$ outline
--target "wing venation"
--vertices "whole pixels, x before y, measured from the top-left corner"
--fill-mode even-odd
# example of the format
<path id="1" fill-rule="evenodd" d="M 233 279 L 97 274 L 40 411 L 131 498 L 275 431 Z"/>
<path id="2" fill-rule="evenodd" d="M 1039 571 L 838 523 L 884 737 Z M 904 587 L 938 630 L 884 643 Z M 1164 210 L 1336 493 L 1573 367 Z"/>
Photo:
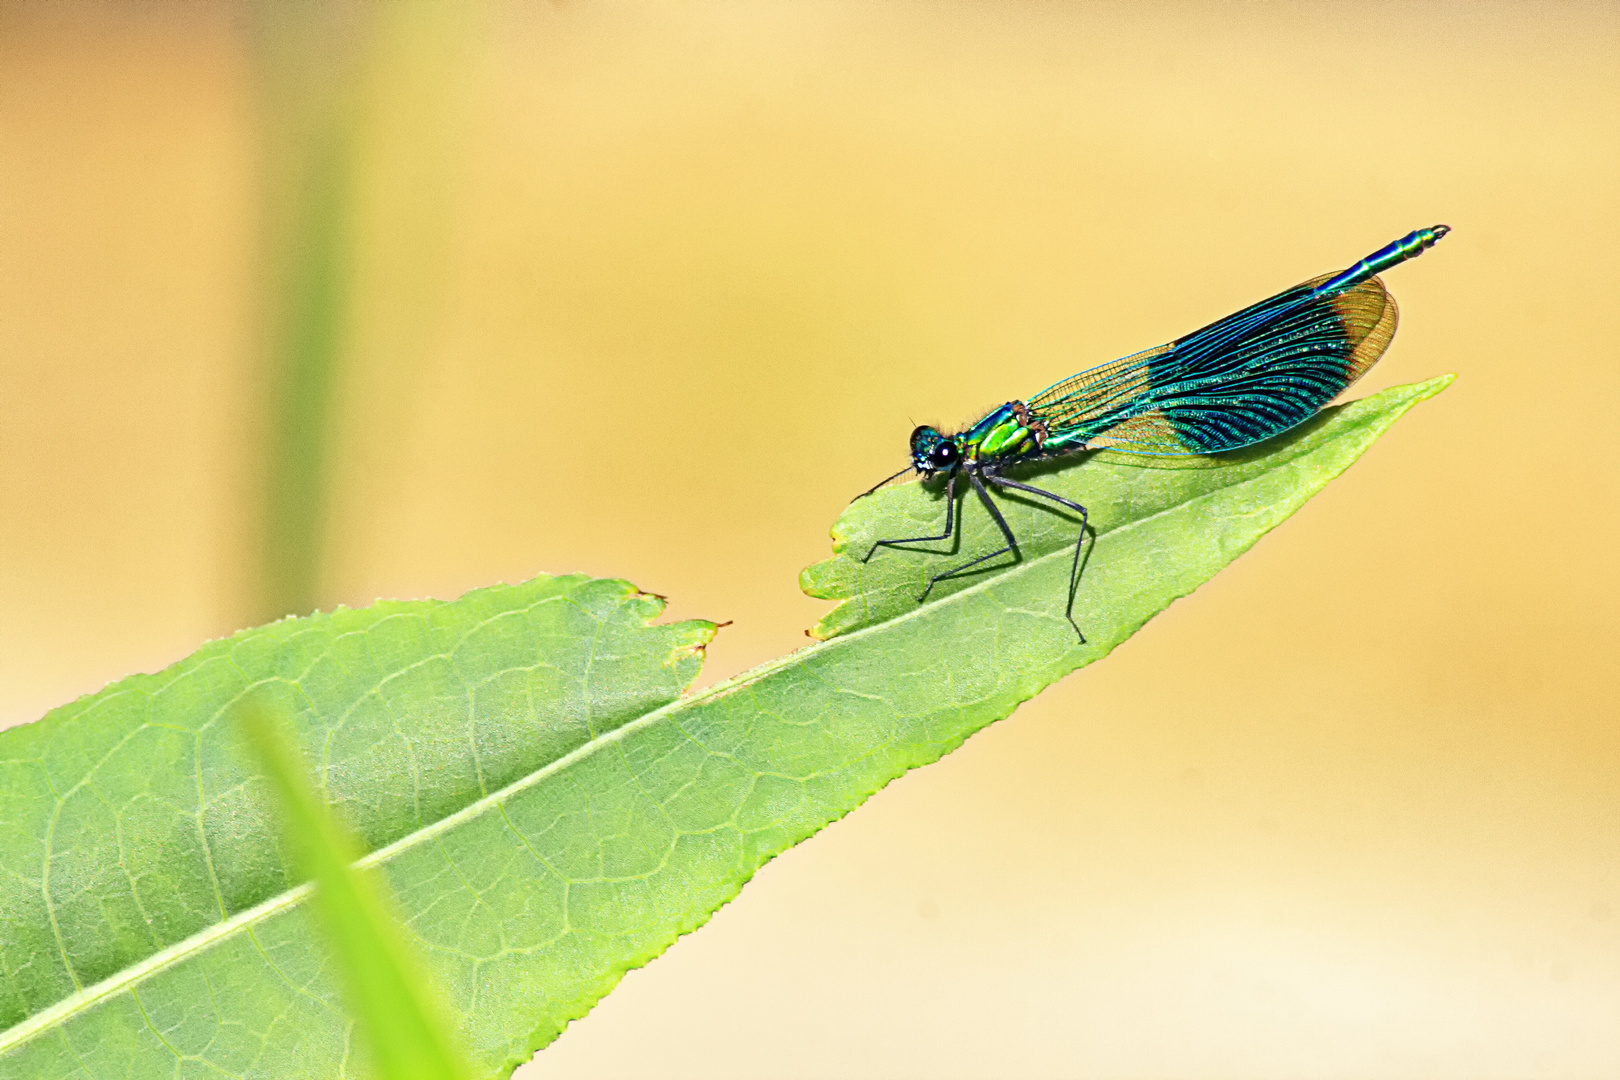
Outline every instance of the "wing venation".
<path id="1" fill-rule="evenodd" d="M 1255 443 L 1278 434 L 1309 418 L 1367 371 L 1387 347 L 1397 327 L 1398 308 L 1376 276 L 1334 293 L 1316 294 L 1315 288 L 1332 277 L 1326 274 L 1249 307 L 1172 342 L 1079 373 L 1031 398 L 1029 407 L 1050 429 L 1049 445 L 1102 445 L 1145 454 L 1214 453 Z"/>

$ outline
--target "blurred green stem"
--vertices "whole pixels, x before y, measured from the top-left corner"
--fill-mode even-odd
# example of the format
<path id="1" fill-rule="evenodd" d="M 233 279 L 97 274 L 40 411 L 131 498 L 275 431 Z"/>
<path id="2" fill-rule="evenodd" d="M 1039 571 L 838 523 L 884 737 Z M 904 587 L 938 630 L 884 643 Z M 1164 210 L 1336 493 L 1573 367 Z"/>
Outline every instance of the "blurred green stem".
<path id="1" fill-rule="evenodd" d="M 310 150 L 303 186 L 296 199 L 307 215 L 287 238 L 296 272 L 287 275 L 273 300 L 280 310 L 280 325 L 272 346 L 274 384 L 270 397 L 268 485 L 265 494 L 260 621 L 311 611 L 319 602 L 322 560 L 329 509 L 327 504 L 332 402 L 342 351 L 346 296 L 344 227 L 346 206 L 347 150 L 341 135 L 334 133 Z"/>
<path id="2" fill-rule="evenodd" d="M 329 506 L 333 400 L 344 358 L 350 295 L 350 236 L 356 71 L 366 35 L 369 9 L 366 5 L 261 2 L 251 6 L 262 132 L 261 309 L 265 393 L 263 490 L 252 622 L 311 611 L 319 603 Z"/>
<path id="3" fill-rule="evenodd" d="M 449 239 L 460 141 L 480 5 L 442 0 L 279 0 L 262 0 L 251 9 L 262 133 L 261 350 L 265 373 L 259 539 L 253 579 L 252 622 L 263 622 L 329 603 L 333 577 L 353 576 L 343 559 L 364 561 L 364 544 L 334 544 L 335 533 L 358 537 L 388 510 L 376 493 L 393 489 L 407 463 L 418 376 L 432 347 Z"/>

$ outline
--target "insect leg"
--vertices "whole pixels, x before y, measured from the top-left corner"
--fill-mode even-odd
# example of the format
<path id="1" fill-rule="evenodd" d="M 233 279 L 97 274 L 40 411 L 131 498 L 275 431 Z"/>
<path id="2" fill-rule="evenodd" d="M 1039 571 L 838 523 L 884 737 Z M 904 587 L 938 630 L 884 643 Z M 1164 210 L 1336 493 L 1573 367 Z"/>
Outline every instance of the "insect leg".
<path id="1" fill-rule="evenodd" d="M 957 474 L 953 471 L 947 481 L 946 492 L 947 515 L 943 533 L 936 535 L 880 540 L 875 543 L 862 560 L 863 563 L 869 561 L 873 554 L 882 546 L 895 546 L 917 542 L 933 541 L 949 539 L 955 531 L 955 506 L 954 485 Z"/>
<path id="2" fill-rule="evenodd" d="M 872 494 L 889 482 L 908 472 L 915 471 L 915 465 L 907 467 L 877 483 L 866 491 L 855 497 L 856 500 L 866 497 Z"/>
<path id="3" fill-rule="evenodd" d="M 1042 489 L 991 474 L 988 479 L 998 486 L 1020 490 L 1049 499 L 1067 508 L 1077 511 L 1081 516 L 1081 525 L 1077 539 L 1069 586 L 1066 610 L 1066 617 L 1084 644 L 1086 639 L 1072 616 L 1072 609 L 1077 593 L 1079 579 L 1082 566 L 1081 555 L 1088 526 L 1089 511 L 1082 505 Z"/>
<path id="4" fill-rule="evenodd" d="M 1015 537 L 1000 511 L 989 495 L 975 470 L 970 469 L 966 472 L 971 483 L 1007 541 L 1007 546 L 940 573 L 933 576 L 924 592 L 919 598 L 918 603 L 925 601 L 935 584 L 940 581 L 961 575 L 981 563 L 1011 551 L 1015 557 L 1021 557 Z"/>

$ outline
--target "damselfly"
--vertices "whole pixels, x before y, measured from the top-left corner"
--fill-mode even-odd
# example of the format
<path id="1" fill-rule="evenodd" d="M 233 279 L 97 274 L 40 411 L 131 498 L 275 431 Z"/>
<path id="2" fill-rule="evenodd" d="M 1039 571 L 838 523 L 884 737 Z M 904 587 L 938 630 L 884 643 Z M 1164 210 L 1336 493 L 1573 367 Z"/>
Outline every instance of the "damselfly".
<path id="1" fill-rule="evenodd" d="M 1394 337 L 1398 308 L 1376 275 L 1429 249 L 1450 231 L 1444 224 L 1410 233 L 1337 274 L 1312 279 L 1167 344 L 1080 372 L 1028 400 L 1007 402 L 958 434 L 945 434 L 928 425 L 915 428 L 910 437 L 912 464 L 867 491 L 914 470 L 927 479 L 946 473 L 945 524 L 939 535 L 878 540 L 862 560 L 867 561 L 882 547 L 951 539 L 959 526 L 955 500 L 958 479 L 965 477 L 1002 533 L 1005 546 L 933 575 L 917 602 L 924 602 L 938 582 L 963 575 L 1002 555 L 1021 559 L 1018 542 L 985 485 L 1036 495 L 1080 516 L 1065 616 L 1079 634 L 1073 615 L 1089 514 L 1084 505 L 1002 474 L 1011 465 L 1100 448 L 1146 455 L 1203 455 L 1241 448 L 1281 434 L 1309 419 L 1371 367 Z"/>

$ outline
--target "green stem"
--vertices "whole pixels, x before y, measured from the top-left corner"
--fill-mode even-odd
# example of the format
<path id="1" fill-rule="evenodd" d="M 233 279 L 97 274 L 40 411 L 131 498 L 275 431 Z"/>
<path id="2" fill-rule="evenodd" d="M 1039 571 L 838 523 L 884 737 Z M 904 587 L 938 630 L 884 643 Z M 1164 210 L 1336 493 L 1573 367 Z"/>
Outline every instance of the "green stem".
<path id="1" fill-rule="evenodd" d="M 260 539 L 252 602 L 254 622 L 310 612 L 320 602 L 329 507 L 334 396 L 346 355 L 350 300 L 355 74 L 367 28 L 361 11 L 334 6 L 264 4 L 254 9 L 263 134 L 261 311 L 266 385 Z"/>

